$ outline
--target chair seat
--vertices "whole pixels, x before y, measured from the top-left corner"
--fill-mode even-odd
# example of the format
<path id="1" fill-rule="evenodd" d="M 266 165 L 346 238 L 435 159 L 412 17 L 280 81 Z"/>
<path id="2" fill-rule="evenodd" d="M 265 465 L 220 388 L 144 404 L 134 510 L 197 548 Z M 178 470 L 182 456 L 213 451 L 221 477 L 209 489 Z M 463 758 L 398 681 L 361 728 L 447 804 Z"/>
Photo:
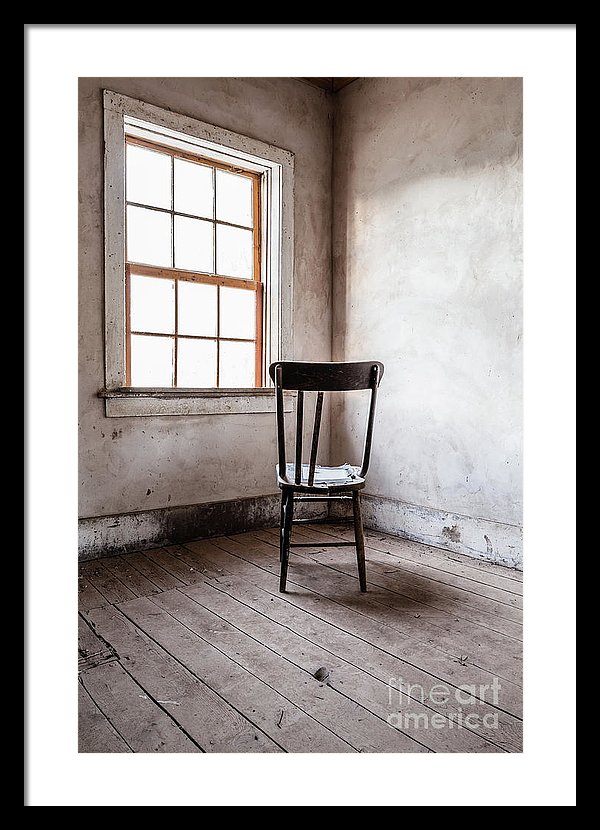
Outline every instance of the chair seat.
<path id="1" fill-rule="evenodd" d="M 332 467 L 317 465 L 315 469 L 314 483 L 308 486 L 309 464 L 302 464 L 300 485 L 295 483 L 296 464 L 289 462 L 286 466 L 287 481 L 279 475 L 279 466 L 276 467 L 278 486 L 283 489 L 291 487 L 299 491 L 319 493 L 344 490 L 344 491 L 362 489 L 365 484 L 365 479 L 359 475 L 360 467 L 345 464 L 337 467 Z"/>

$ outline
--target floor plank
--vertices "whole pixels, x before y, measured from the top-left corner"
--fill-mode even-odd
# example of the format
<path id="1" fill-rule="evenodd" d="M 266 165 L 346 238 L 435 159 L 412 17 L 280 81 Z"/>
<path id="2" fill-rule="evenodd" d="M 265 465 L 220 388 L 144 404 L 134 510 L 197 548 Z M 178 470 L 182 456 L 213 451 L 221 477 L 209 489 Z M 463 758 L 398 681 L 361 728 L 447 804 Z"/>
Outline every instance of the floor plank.
<path id="1" fill-rule="evenodd" d="M 430 719 L 434 711 L 440 713 L 447 722 L 439 731 L 406 731 L 410 736 L 419 740 L 434 752 L 491 752 L 496 750 L 482 742 L 482 737 L 498 748 L 520 749 L 521 722 L 479 701 L 471 700 L 466 708 L 478 718 L 477 732 L 464 731 L 458 738 L 449 734 L 449 717 L 458 717 L 459 707 L 452 696 L 444 703 L 429 703 L 431 689 L 439 684 L 438 680 L 367 644 L 362 644 L 343 632 L 301 612 L 275 597 L 266 595 L 254 586 L 248 587 L 243 580 L 236 578 L 216 585 L 200 584 L 184 589 L 185 593 L 206 608 L 241 630 L 269 644 L 270 648 L 311 675 L 320 664 L 326 666 L 330 674 L 328 685 L 380 717 L 387 718 L 393 711 L 392 705 L 398 696 L 395 690 L 398 685 L 404 707 L 416 716 Z M 495 715 L 493 729 L 482 727 L 484 716 L 489 713 Z"/>
<path id="2" fill-rule="evenodd" d="M 288 594 L 297 586 L 303 591 L 313 590 L 352 608 L 357 608 L 367 615 L 380 619 L 404 632 L 442 649 L 460 662 L 474 664 L 512 683 L 522 686 L 522 647 L 520 642 L 489 629 L 473 625 L 447 613 L 442 616 L 436 609 L 423 604 L 416 604 L 404 595 L 369 583 L 369 591 L 365 594 L 359 594 L 357 577 L 333 568 L 321 567 L 309 558 L 296 554 L 290 559 Z M 246 561 L 251 562 L 275 575 L 279 567 L 272 548 L 259 540 L 255 546 L 251 546 L 246 539 L 220 537 L 212 541 L 215 545 L 235 554 Z M 186 545 L 191 547 L 202 543 L 193 542 Z"/>
<path id="3" fill-rule="evenodd" d="M 450 602 L 460 610 L 462 604 L 503 619 L 519 621 L 522 608 L 522 596 L 489 586 L 485 586 L 481 589 L 479 584 L 449 575 L 447 582 L 441 581 L 439 574 L 436 578 L 421 575 L 414 569 L 409 570 L 391 562 L 387 568 L 381 565 L 376 552 L 371 549 L 370 558 L 371 569 L 384 578 L 388 575 L 391 580 L 399 580 L 404 587 L 409 587 L 418 597 L 432 595 Z M 339 563 L 356 570 L 356 555 L 353 548 L 338 549 L 334 551 L 326 548 L 321 548 L 316 544 L 311 557 L 328 565 L 335 566 Z M 307 541 L 314 540 L 316 535 L 308 531 L 295 537 Z M 278 537 L 271 531 L 262 531 L 266 535 L 270 535 L 272 542 L 278 544 Z M 292 549 L 292 554 L 299 551 Z"/>
<path id="4" fill-rule="evenodd" d="M 382 595 L 401 594 L 403 606 L 413 608 L 417 615 L 428 611 L 435 618 L 441 617 L 440 612 L 459 621 L 464 621 L 468 629 L 479 631 L 484 628 L 522 641 L 522 628 L 521 611 L 515 608 L 515 620 L 509 620 L 495 615 L 488 610 L 480 610 L 464 603 L 459 603 L 441 593 L 433 593 L 413 588 L 410 579 L 404 579 L 402 583 L 396 583 L 391 587 L 379 584 L 379 580 L 369 579 L 369 572 L 367 578 L 372 588 L 383 588 Z M 311 553 L 311 549 L 294 549 L 290 562 L 313 565 L 317 562 L 323 564 L 331 577 L 331 572 L 344 575 L 344 581 L 351 580 L 357 590 L 358 579 L 355 563 L 345 565 L 343 556 L 331 558 L 330 563 L 324 562 L 317 558 L 319 551 L 316 547 Z M 258 530 L 246 535 L 238 534 L 233 538 L 248 547 L 249 553 L 264 552 L 273 562 L 273 549 L 278 547 L 272 534 Z M 339 563 L 343 567 L 335 567 Z"/>
<path id="5" fill-rule="evenodd" d="M 228 633 L 215 627 L 219 622 L 211 620 L 206 631 L 208 639 L 202 639 L 180 621 L 180 606 L 190 602 L 176 590 L 152 598 L 155 603 L 134 601 L 123 604 L 121 609 L 136 625 L 185 666 L 204 683 L 226 699 L 245 717 L 273 739 L 285 750 L 291 752 L 313 751 L 318 752 L 350 752 L 353 748 L 292 702 L 227 655 L 231 650 L 222 648 L 222 638 Z"/>
<path id="6" fill-rule="evenodd" d="M 381 752 L 424 752 L 424 747 L 401 733 L 395 731 L 368 711 L 327 686 L 316 681 L 310 673 L 299 669 L 262 643 L 199 604 L 189 597 L 170 592 L 154 598 L 154 602 L 166 610 L 193 632 L 208 642 L 218 641 L 220 650 L 271 685 L 276 684 L 282 694 L 299 708 L 305 711 L 357 751 L 374 751 L 374 745 Z M 186 592 L 204 588 L 206 583 L 197 584 L 181 590 Z M 163 630 L 160 626 L 157 635 Z"/>
<path id="7" fill-rule="evenodd" d="M 475 594 L 466 597 L 467 592 L 439 583 L 432 586 L 432 580 L 427 580 L 393 566 L 386 570 L 371 562 L 374 567 L 369 567 L 367 581 L 395 592 L 400 592 L 417 601 L 437 607 L 442 607 L 460 617 L 475 612 L 491 626 L 497 624 L 498 620 L 520 623 L 522 610 Z M 312 560 L 353 576 L 356 569 L 355 555 L 344 549 L 339 552 L 317 552 L 311 556 Z"/>
<path id="8" fill-rule="evenodd" d="M 78 605 L 81 610 L 85 611 L 96 607 L 100 607 L 107 604 L 107 600 L 91 583 L 86 574 L 81 568 L 78 579 Z"/>
<path id="9" fill-rule="evenodd" d="M 373 531 L 366 532 L 368 592 L 359 593 L 354 549 L 324 547 L 328 541 L 353 541 L 353 528 L 347 524 L 317 524 L 310 522 L 293 527 L 294 540 L 312 545 L 292 550 L 286 594 L 278 591 L 278 528 L 272 528 L 174 545 L 82 563 L 79 581 L 79 752 L 172 752 L 309 752 L 314 753 L 395 752 L 512 753 L 522 751 L 522 572 Z"/>
<path id="10" fill-rule="evenodd" d="M 98 708 L 80 682 L 78 689 L 79 728 L 78 733 L 78 752 L 83 753 L 115 753 L 132 752 L 132 750 Z"/>
<path id="11" fill-rule="evenodd" d="M 502 710 L 502 684 L 493 685 L 493 676 L 488 677 L 488 684 L 479 684 L 474 681 L 472 670 L 466 672 L 470 682 L 459 683 L 443 680 L 447 690 L 447 700 L 439 702 L 433 688 L 439 688 L 441 679 L 377 646 L 357 638 L 333 625 L 292 605 L 280 596 L 274 596 L 238 577 L 232 577 L 227 580 L 221 580 L 218 588 L 303 637 L 313 644 L 323 648 L 347 663 L 361 669 L 391 687 L 402 692 L 402 697 L 415 710 L 415 700 L 425 702 L 427 707 L 450 718 L 466 707 L 478 717 L 477 733 L 503 749 L 519 752 L 522 744 L 522 719 Z M 482 728 L 487 713 L 494 725 L 491 729 Z M 465 703 L 472 692 L 477 699 Z M 188 595 L 197 596 L 192 590 L 187 590 Z"/>
<path id="12" fill-rule="evenodd" d="M 197 572 L 194 568 L 181 562 L 177 557 L 173 555 L 173 549 L 162 549 L 147 550 L 146 556 L 168 573 L 180 583 L 186 585 L 193 584 L 197 581 L 202 578 L 202 574 Z"/>
<path id="13" fill-rule="evenodd" d="M 127 673 L 119 662 L 110 662 L 80 673 L 80 683 L 101 711 L 110 713 L 111 723 L 134 752 L 199 752 L 200 748 L 185 734 L 174 719 L 167 713 L 168 705 L 163 708 L 150 697 Z"/>
<path id="14" fill-rule="evenodd" d="M 101 636 L 115 648 L 127 670 L 140 686 L 142 692 L 162 703 L 185 732 L 206 752 L 280 752 L 280 747 L 252 725 L 224 700 L 216 694 L 139 630 L 115 608 L 88 611 L 88 617 Z"/>
<path id="15" fill-rule="evenodd" d="M 225 574 L 226 567 L 226 563 L 223 559 L 224 554 L 221 552 L 221 559 L 218 558 L 218 551 L 216 551 L 217 555 L 217 564 L 224 567 L 213 566 L 212 571 L 219 577 L 213 581 L 226 586 L 229 592 L 231 587 Z M 369 688 L 365 691 L 365 681 L 367 686 L 373 686 L 372 679 L 362 677 L 362 689 L 363 697 L 356 698 L 356 702 L 362 704 L 367 708 L 372 707 L 373 690 Z M 376 684 L 379 701 L 376 713 L 381 716 L 383 714 L 382 710 L 381 703 L 386 694 L 390 695 L 388 687 L 382 688 L 383 684 Z M 311 653 L 310 644 L 305 641 L 297 651 L 305 655 Z M 206 570 L 210 571 L 211 567 L 210 562 L 206 560 L 197 560 L 195 563 L 199 569 L 204 565 Z M 357 682 L 356 676 L 353 681 L 346 682 L 346 688 L 355 688 L 361 685 L 361 681 Z M 266 634 L 261 633 L 260 637 L 261 641 L 268 642 L 270 647 L 272 647 L 273 632 L 271 632 L 269 639 L 265 640 Z M 239 572 L 240 564 L 235 562 L 235 557 L 229 557 L 234 561 L 233 568 Z M 440 738 L 436 737 L 435 741 L 438 751 L 442 751 L 439 745 Z M 320 660 L 327 659 L 327 655 L 323 652 L 320 652 Z M 255 619 L 252 626 L 252 632 L 259 625 Z M 193 545 L 206 544 L 209 548 L 211 543 L 189 543 Z M 307 666 L 294 661 L 302 668 L 308 670 Z M 476 751 L 491 751 L 487 746 L 482 749 Z M 385 717 L 390 713 L 389 706 L 385 711 Z M 220 600 L 221 604 L 227 600 L 227 596 Z M 213 611 L 218 612 L 220 609 L 213 607 Z M 347 671 L 349 666 L 342 667 Z M 192 594 L 186 589 L 186 593 Z M 253 575 L 249 574 L 251 580 Z M 194 611 L 197 617 L 197 610 Z M 444 747 L 443 751 L 447 751 Z M 264 574 L 265 578 L 268 575 Z M 314 672 L 314 665 L 312 670 Z M 416 704 L 412 706 L 415 708 Z M 246 646 L 246 652 L 248 647 Z M 315 660 L 319 659 L 315 657 Z M 331 663 L 331 657 L 329 659 Z"/>
<path id="16" fill-rule="evenodd" d="M 342 630 L 415 666 L 422 668 L 430 674 L 455 686 L 464 684 L 481 686 L 494 683 L 495 674 L 473 663 L 474 657 L 461 661 L 459 651 L 448 653 L 423 640 L 423 626 L 409 614 L 417 636 L 410 636 L 402 630 L 405 615 L 373 601 L 370 595 L 357 594 L 353 583 L 351 592 L 331 591 L 331 598 L 305 588 L 300 591 L 292 590 L 281 596 L 278 590 L 278 581 L 275 575 L 244 559 L 241 566 L 237 560 L 247 549 L 233 539 L 221 537 L 217 540 L 186 543 L 187 552 L 181 554 L 191 564 L 204 569 L 216 584 L 227 584 L 226 579 L 233 575 L 241 576 L 250 584 L 256 585 L 274 597 L 283 598 L 290 604 Z M 522 717 L 522 689 L 516 684 L 503 679 L 500 695 L 500 708 L 518 718 Z M 439 638 L 439 632 L 434 629 L 432 639 Z M 390 625 L 390 618 L 398 627 Z M 238 555 L 232 556 L 230 550 Z"/>
<path id="17" fill-rule="evenodd" d="M 83 616 L 80 614 L 78 620 L 78 673 L 82 672 L 111 661 L 118 660 L 118 656 L 114 650 L 99 638 L 89 625 Z"/>
<path id="18" fill-rule="evenodd" d="M 88 579 L 91 584 L 98 590 L 109 604 L 111 604 L 135 597 L 135 595 L 126 585 L 105 567 L 102 560 L 94 560 L 83 565 L 81 569 L 81 574 Z"/>
<path id="19" fill-rule="evenodd" d="M 428 562 L 424 562 L 416 556 L 411 556 L 409 548 L 389 543 L 384 544 L 376 538 L 366 537 L 366 556 L 370 561 L 387 567 L 392 566 L 425 577 L 445 585 L 451 585 L 505 603 L 516 597 L 523 597 L 523 588 L 522 583 L 472 568 L 468 570 L 463 566 L 455 564 L 453 569 L 443 569 Z M 347 530 L 336 534 L 329 532 L 317 532 L 312 525 L 302 525 L 293 529 L 297 541 L 309 541 L 317 539 L 327 541 L 342 540 L 353 541 L 353 533 Z M 517 600 L 515 607 L 523 607 Z"/>
<path id="20" fill-rule="evenodd" d="M 106 568 L 132 591 L 135 596 L 147 596 L 159 592 L 161 589 L 149 579 L 132 566 L 127 560 L 119 556 L 104 558 L 103 563 Z"/>
<path id="21" fill-rule="evenodd" d="M 178 579 L 158 565 L 149 557 L 150 551 L 143 553 L 136 553 L 128 554 L 123 557 L 124 561 L 144 576 L 161 590 L 169 590 L 184 584 L 182 581 Z"/>
<path id="22" fill-rule="evenodd" d="M 475 591 L 424 576 L 390 562 L 386 567 L 372 555 L 368 561 L 371 580 L 376 584 L 384 584 L 389 587 L 399 587 L 410 592 L 410 596 L 420 601 L 446 603 L 460 615 L 465 607 L 490 615 L 491 621 L 499 619 L 520 622 L 522 610 L 522 597 L 504 592 L 498 592 L 512 598 L 505 601 L 483 595 Z M 355 552 L 347 548 L 340 551 L 318 551 L 311 557 L 331 567 L 339 567 L 350 573 L 356 566 Z"/>

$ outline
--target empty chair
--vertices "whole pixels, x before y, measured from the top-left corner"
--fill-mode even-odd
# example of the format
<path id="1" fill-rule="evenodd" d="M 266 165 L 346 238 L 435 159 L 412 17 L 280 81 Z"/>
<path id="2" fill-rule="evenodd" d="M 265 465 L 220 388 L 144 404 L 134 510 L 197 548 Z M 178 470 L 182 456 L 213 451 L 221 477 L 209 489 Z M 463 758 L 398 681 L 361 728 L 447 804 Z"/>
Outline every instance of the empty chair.
<path id="1" fill-rule="evenodd" d="M 314 546 L 307 544 L 292 544 L 290 539 L 295 501 L 308 502 L 352 501 L 354 521 L 355 542 L 333 542 L 323 546 L 356 546 L 360 591 L 366 591 L 366 574 L 360 492 L 364 487 L 370 459 L 377 393 L 384 369 L 383 364 L 377 361 L 338 363 L 334 362 L 316 363 L 282 361 L 271 364 L 269 372 L 275 384 L 278 450 L 277 481 L 282 493 L 280 529 L 280 591 L 285 593 L 290 548 Z M 325 467 L 316 465 L 324 392 L 342 392 L 354 390 L 371 390 L 361 467 L 345 464 L 340 467 Z M 288 462 L 285 437 L 284 394 L 286 390 L 296 391 L 296 436 L 293 460 Z M 316 392 L 313 431 L 308 464 L 302 464 L 303 452 L 304 397 L 306 392 Z"/>

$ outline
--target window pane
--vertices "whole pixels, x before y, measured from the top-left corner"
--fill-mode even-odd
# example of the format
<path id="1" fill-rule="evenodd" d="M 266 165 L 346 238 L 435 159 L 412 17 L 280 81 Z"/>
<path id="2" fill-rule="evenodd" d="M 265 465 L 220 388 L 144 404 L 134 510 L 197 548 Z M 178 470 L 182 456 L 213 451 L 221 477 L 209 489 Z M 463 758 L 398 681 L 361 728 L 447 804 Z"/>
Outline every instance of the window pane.
<path id="1" fill-rule="evenodd" d="M 255 339 L 256 323 L 256 293 L 251 290 L 222 287 L 220 291 L 220 336 L 247 339 Z"/>
<path id="2" fill-rule="evenodd" d="M 190 340 L 179 337 L 178 344 L 178 368 L 177 383 L 178 387 L 192 387 L 201 388 L 216 387 L 217 350 L 216 341 L 202 340 Z"/>
<path id="3" fill-rule="evenodd" d="M 202 165 L 176 158 L 174 162 L 174 181 L 175 211 L 209 218 L 213 218 L 213 175 L 212 168 Z"/>
<path id="4" fill-rule="evenodd" d="M 219 386 L 225 388 L 255 387 L 255 343 L 239 343 L 227 341 L 220 341 L 220 367 Z"/>
<path id="5" fill-rule="evenodd" d="M 201 336 L 217 336 L 217 287 L 213 285 L 207 285 L 180 280 L 178 284 L 178 333 L 183 334 Z"/>
<path id="6" fill-rule="evenodd" d="M 221 275 L 251 279 L 253 275 L 253 231 L 245 230 L 217 224 L 217 273 Z"/>
<path id="7" fill-rule="evenodd" d="M 131 385 L 145 387 L 171 387 L 173 383 L 173 367 L 174 339 L 165 337 L 155 337 L 140 335 L 131 335 Z"/>
<path id="8" fill-rule="evenodd" d="M 211 222 L 176 216 L 175 221 L 175 267 L 188 270 L 192 270 L 207 273 L 213 273 L 213 226 Z"/>
<path id="9" fill-rule="evenodd" d="M 126 174 L 127 200 L 143 204 L 170 209 L 171 205 L 171 157 L 166 154 L 152 151 L 133 145 L 127 145 L 126 158 Z"/>
<path id="10" fill-rule="evenodd" d="M 174 281 L 132 274 L 130 278 L 130 314 L 131 330 L 136 331 L 166 333 L 174 333 L 175 310 L 174 295 Z"/>
<path id="11" fill-rule="evenodd" d="M 127 261 L 153 265 L 171 267 L 171 219 L 169 214 L 142 208 L 127 206 Z"/>
<path id="12" fill-rule="evenodd" d="M 216 169 L 216 218 L 229 223 L 252 227 L 252 178 Z"/>

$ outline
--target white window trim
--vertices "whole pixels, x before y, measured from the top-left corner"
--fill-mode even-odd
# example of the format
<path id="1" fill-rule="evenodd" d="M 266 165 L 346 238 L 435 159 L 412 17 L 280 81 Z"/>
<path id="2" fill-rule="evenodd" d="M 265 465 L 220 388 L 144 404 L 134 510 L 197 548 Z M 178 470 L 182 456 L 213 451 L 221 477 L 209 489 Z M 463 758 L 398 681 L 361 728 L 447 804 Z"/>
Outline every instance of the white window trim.
<path id="1" fill-rule="evenodd" d="M 263 203 L 268 205 L 266 225 L 263 229 L 265 302 L 264 352 L 267 366 L 275 360 L 292 359 L 292 319 L 294 244 L 294 154 L 286 150 L 105 89 L 104 94 L 104 213 L 105 255 L 104 268 L 105 290 L 105 387 L 99 394 L 105 401 L 106 417 L 157 415 L 185 415 L 272 412 L 275 405 L 273 388 L 225 389 L 126 389 L 125 251 L 125 124 L 141 127 L 153 125 L 168 136 L 170 130 L 185 135 L 191 144 L 214 155 L 232 150 L 232 156 L 243 159 L 249 168 L 263 172 Z"/>

